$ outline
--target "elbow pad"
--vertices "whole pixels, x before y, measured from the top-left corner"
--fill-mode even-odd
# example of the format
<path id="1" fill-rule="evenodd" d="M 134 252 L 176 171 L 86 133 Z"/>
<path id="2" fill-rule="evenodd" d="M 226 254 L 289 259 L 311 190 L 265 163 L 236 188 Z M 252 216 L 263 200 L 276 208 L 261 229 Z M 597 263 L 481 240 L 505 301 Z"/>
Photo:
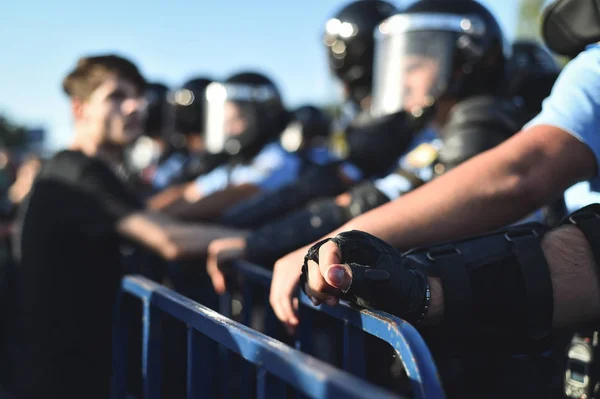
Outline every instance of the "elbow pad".
<path id="1" fill-rule="evenodd" d="M 316 202 L 301 210 L 297 211 L 264 226 L 253 232 L 246 240 L 246 259 L 252 262 L 265 264 L 273 262 L 288 253 L 312 242 L 341 226 L 348 220 L 347 212 L 332 199 L 327 199 Z"/>
<path id="2" fill-rule="evenodd" d="M 339 164 L 330 164 L 323 166 L 312 166 L 306 172 L 302 174 L 299 180 L 278 190 L 259 194 L 229 209 L 220 220 L 221 224 L 243 228 L 250 228 L 259 226 L 307 204 L 311 200 L 321 197 L 326 198 L 337 196 L 346 190 L 347 186 L 340 177 L 339 170 Z"/>

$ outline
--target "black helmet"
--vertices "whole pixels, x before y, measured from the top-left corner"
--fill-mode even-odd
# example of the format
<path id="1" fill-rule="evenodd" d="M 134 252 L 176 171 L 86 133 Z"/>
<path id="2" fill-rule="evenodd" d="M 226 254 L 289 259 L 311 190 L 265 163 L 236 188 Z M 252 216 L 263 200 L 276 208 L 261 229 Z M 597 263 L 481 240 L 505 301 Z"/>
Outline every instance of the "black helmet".
<path id="1" fill-rule="evenodd" d="M 325 143 L 331 131 L 332 121 L 330 117 L 322 110 L 312 105 L 303 105 L 298 108 L 292 113 L 290 122 L 281 135 L 280 140 L 283 148 L 290 152 L 294 152 L 313 147 L 317 145 Z"/>
<path id="2" fill-rule="evenodd" d="M 543 11 L 541 33 L 547 46 L 554 52 L 558 54 L 570 57 L 574 57 L 579 53 L 584 50 L 586 46 L 600 41 L 600 0 L 556 0 L 549 4 Z"/>
<path id="3" fill-rule="evenodd" d="M 168 98 L 169 88 L 164 84 L 154 82 L 156 83 L 150 83 L 146 86 L 145 97 L 147 104 L 147 118 L 144 132 L 146 136 L 157 138 L 165 137 L 166 131 L 168 128 Z"/>
<path id="4" fill-rule="evenodd" d="M 175 129 L 178 133 L 186 134 L 203 134 L 205 121 L 205 98 L 206 88 L 214 81 L 204 77 L 198 77 L 188 81 L 180 88 L 175 91 L 173 97 L 174 107 Z"/>
<path id="5" fill-rule="evenodd" d="M 398 12 L 395 6 L 385 1 L 377 0 L 359 0 L 346 5 L 327 21 L 323 40 L 327 48 L 329 63 L 330 68 L 337 77 L 348 86 L 350 97 L 357 103 L 370 94 L 372 85 L 374 40 L 373 33 L 378 24 L 382 21 Z"/>
<path id="6" fill-rule="evenodd" d="M 391 17 L 382 22 L 376 31 L 376 46 L 373 106 L 374 114 L 388 114 L 403 109 L 414 112 L 430 106 L 442 97 L 460 99 L 474 95 L 499 93 L 506 80 L 506 60 L 510 51 L 496 18 L 481 4 L 473 0 L 420 0 L 401 13 Z"/>
<path id="7" fill-rule="evenodd" d="M 246 158 L 255 155 L 266 143 L 277 138 L 286 126 L 289 120 L 289 116 L 283 105 L 280 93 L 274 83 L 268 78 L 261 74 L 253 72 L 246 72 L 232 75 L 222 83 L 214 82 L 207 87 L 206 96 L 207 101 L 206 128 L 207 149 L 212 152 L 224 151 L 231 155 L 239 155 Z"/>

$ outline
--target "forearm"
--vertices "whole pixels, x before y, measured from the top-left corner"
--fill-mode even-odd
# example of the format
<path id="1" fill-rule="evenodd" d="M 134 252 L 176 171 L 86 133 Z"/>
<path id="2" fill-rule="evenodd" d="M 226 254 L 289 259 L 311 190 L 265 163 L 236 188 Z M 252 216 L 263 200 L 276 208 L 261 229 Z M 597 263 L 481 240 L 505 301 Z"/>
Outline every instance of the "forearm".
<path id="1" fill-rule="evenodd" d="M 256 186 L 249 184 L 245 184 L 239 186 L 231 187 L 204 197 L 198 201 L 192 202 L 187 201 L 185 198 L 181 198 L 164 208 L 164 212 L 180 220 L 193 221 L 212 221 L 217 219 L 227 210 L 232 206 L 246 199 L 259 192 L 260 189 Z"/>
<path id="2" fill-rule="evenodd" d="M 167 189 L 153 196 L 147 201 L 147 205 L 149 209 L 157 210 L 161 210 L 171 205 L 182 198 L 186 185 L 184 184 L 182 185 L 174 186 Z"/>
<path id="3" fill-rule="evenodd" d="M 332 234 L 349 230 L 360 230 L 368 232 L 401 249 L 408 249 L 433 243 L 452 240 L 485 232 L 516 222 L 542 206 L 545 202 L 559 194 L 571 185 L 591 175 L 594 169 L 594 161 L 590 151 L 574 138 L 565 132 L 525 131 L 498 147 L 476 157 L 444 175 L 393 202 L 387 204 L 351 221 Z"/>
<path id="4" fill-rule="evenodd" d="M 172 259 L 180 260 L 187 259 L 192 259 L 205 256 L 207 253 L 209 244 L 213 241 L 221 238 L 238 237 L 246 237 L 249 232 L 245 230 L 241 230 L 213 225 L 197 225 L 181 225 L 175 230 L 171 231 L 169 238 L 175 251 Z"/>

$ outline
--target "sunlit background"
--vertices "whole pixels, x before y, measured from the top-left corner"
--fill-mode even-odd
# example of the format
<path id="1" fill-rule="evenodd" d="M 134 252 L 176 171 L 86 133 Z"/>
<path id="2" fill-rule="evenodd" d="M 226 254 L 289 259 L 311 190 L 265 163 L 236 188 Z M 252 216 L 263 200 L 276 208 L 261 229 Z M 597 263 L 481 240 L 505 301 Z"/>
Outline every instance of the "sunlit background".
<path id="1" fill-rule="evenodd" d="M 329 73 L 321 38 L 326 20 L 347 2 L 336 0 L 277 1 L 273 0 L 248 1 L 236 0 L 206 1 L 176 0 L 167 1 L 151 0 L 106 0 L 99 2 L 85 2 L 70 0 L 20 0 L 0 2 L 2 29 L 0 36 L 0 114 L 12 121 L 30 128 L 41 128 L 34 131 L 45 136 L 44 147 L 51 151 L 64 147 L 70 141 L 71 125 L 68 103 L 60 88 L 62 78 L 80 56 L 95 53 L 116 52 L 136 61 L 149 81 L 161 81 L 173 87 L 198 74 L 207 74 L 216 78 L 223 77 L 237 70 L 251 68 L 262 71 L 273 77 L 281 88 L 287 105 L 291 107 L 306 103 L 321 105 L 336 103 L 339 91 Z M 539 11 L 545 0 L 482 0 L 499 19 L 508 38 L 537 36 Z M 569 201 L 588 202 L 579 193 Z M 400 7 L 408 5 L 410 1 L 393 1 Z"/>

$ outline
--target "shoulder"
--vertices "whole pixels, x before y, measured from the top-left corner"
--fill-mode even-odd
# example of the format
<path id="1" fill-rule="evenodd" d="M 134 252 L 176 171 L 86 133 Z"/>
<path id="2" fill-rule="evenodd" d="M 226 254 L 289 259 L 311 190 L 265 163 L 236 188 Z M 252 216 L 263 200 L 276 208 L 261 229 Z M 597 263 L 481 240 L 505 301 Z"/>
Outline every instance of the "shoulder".
<path id="1" fill-rule="evenodd" d="M 41 178 L 47 177 L 70 181 L 77 180 L 88 167 L 93 164 L 93 159 L 78 151 L 64 150 L 57 153 L 51 158 L 44 163 L 40 173 Z"/>

